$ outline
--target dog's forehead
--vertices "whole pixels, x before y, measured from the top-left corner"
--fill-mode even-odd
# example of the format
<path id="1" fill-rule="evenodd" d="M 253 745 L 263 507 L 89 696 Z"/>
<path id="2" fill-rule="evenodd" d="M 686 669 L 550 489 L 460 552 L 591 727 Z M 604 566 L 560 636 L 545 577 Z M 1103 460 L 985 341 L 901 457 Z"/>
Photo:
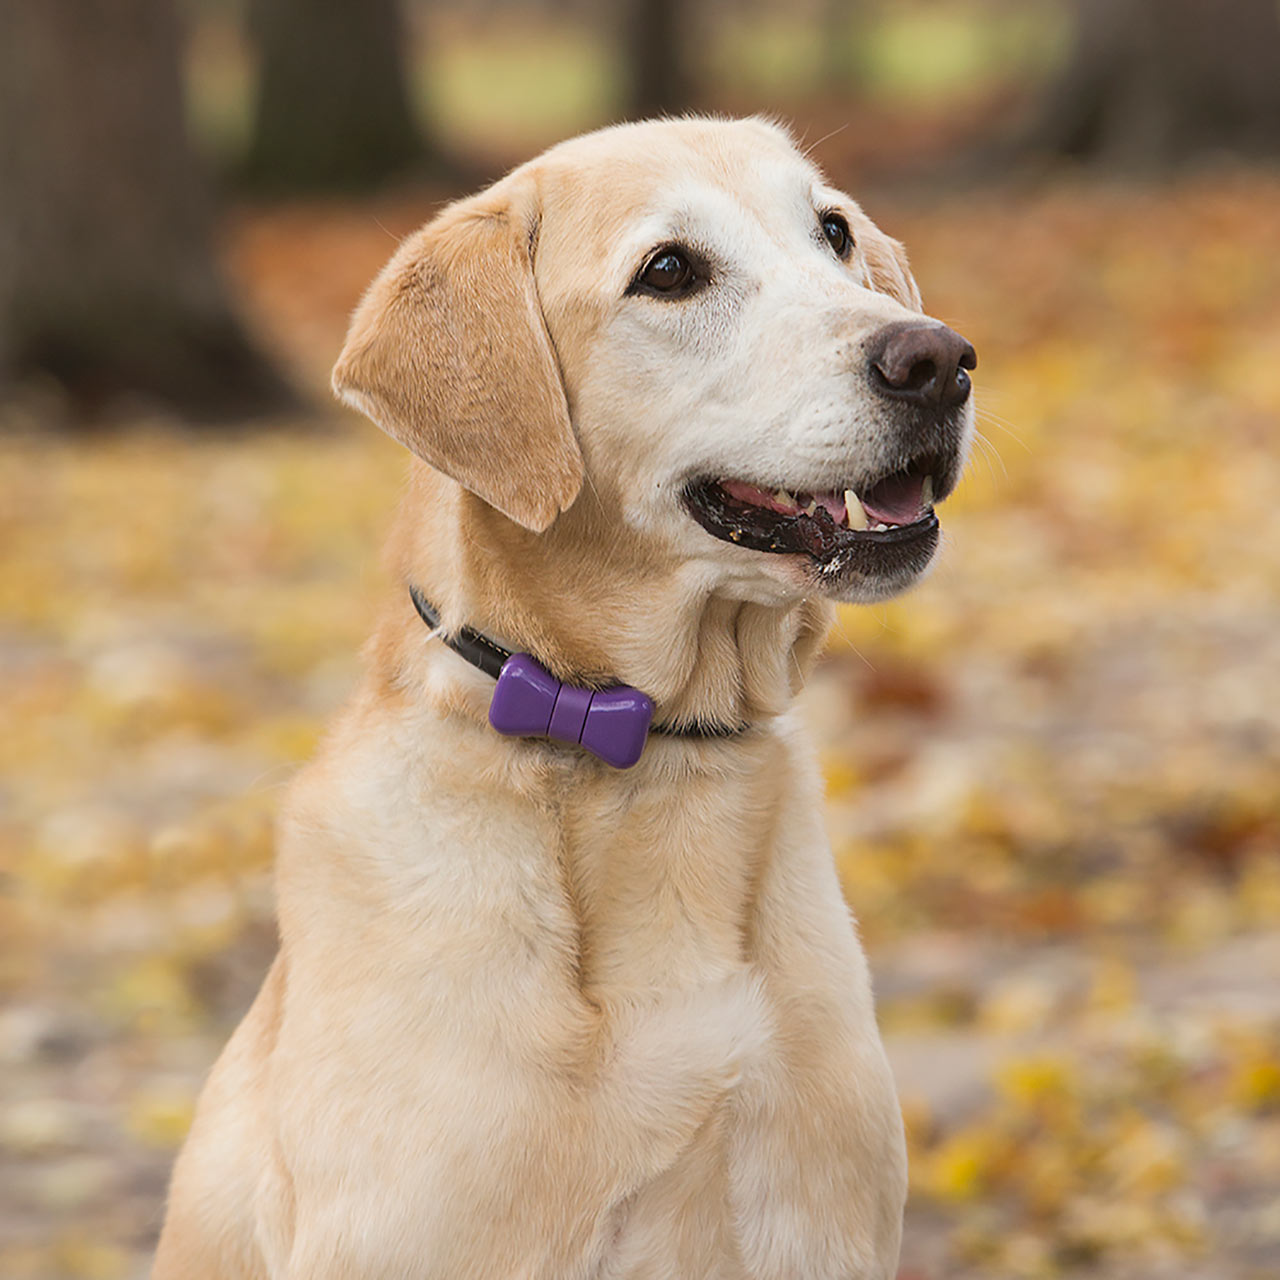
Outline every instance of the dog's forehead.
<path id="1" fill-rule="evenodd" d="M 818 170 L 796 148 L 784 131 L 757 120 L 728 122 L 680 120 L 623 126 L 584 136 L 554 148 L 537 161 L 544 233 L 550 249 L 567 248 L 579 256 L 585 251 L 600 262 L 622 241 L 702 231 L 719 223 L 730 229 L 786 226 L 807 227 L 820 192 L 829 191 Z"/>

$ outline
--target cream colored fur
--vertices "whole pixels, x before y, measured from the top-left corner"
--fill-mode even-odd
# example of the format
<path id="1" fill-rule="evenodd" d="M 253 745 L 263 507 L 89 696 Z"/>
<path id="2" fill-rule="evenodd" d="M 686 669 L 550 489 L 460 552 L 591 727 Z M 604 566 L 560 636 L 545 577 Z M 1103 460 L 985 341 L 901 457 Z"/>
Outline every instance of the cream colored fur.
<path id="1" fill-rule="evenodd" d="M 758 554 L 711 539 L 678 507 L 678 487 L 700 469 L 812 479 L 889 446 L 849 355 L 866 334 L 920 305 L 902 254 L 773 127 L 759 122 L 676 121 L 611 129 L 558 147 L 410 236 L 361 304 L 334 376 L 338 392 L 420 455 L 391 549 L 398 581 L 368 652 L 368 675 L 313 762 L 295 781 L 279 827 L 279 954 L 256 1001 L 214 1069 L 174 1176 L 155 1280 L 501 1280 L 693 1280 L 889 1280 L 896 1270 L 906 1173 L 900 1114 L 873 1015 L 867 970 L 822 831 L 819 772 L 790 702 L 821 645 L 831 613 L 783 557 Z M 534 654 L 563 677 L 624 680 L 652 694 L 662 721 L 745 721 L 748 733 L 724 740 L 653 737 L 636 768 L 618 773 L 576 750 L 497 736 L 484 721 L 492 682 L 430 636 L 402 586 L 412 579 L 441 608 L 447 628 L 468 623 Z M 703 241 L 726 264 L 719 290 L 696 307 L 627 296 L 626 285 L 651 246 L 678 235 Z M 814 239 L 815 209 L 844 210 L 858 245 L 844 264 Z"/>

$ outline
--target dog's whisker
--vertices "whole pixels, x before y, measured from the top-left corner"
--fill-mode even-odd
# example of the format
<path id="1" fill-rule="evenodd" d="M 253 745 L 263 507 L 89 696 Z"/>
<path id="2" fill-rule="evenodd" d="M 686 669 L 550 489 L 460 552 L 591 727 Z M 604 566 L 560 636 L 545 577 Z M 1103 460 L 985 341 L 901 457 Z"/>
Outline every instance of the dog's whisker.
<path id="1" fill-rule="evenodd" d="M 999 451 L 991 441 L 979 430 L 975 428 L 973 438 L 978 454 L 984 463 L 993 482 L 997 483 L 1002 479 L 1008 479 L 1008 470 L 1003 458 Z M 999 464 L 1000 476 L 996 475 L 995 464 Z"/>
<path id="2" fill-rule="evenodd" d="M 802 147 L 802 153 L 806 159 L 810 158 L 815 150 L 827 141 L 845 131 L 850 126 L 848 121 L 831 130 L 811 144 Z M 802 137 L 801 144 L 804 141 Z"/>
<path id="3" fill-rule="evenodd" d="M 865 665 L 870 670 L 874 670 L 874 664 L 851 639 L 846 628 L 844 618 L 841 612 L 837 610 L 833 631 L 838 634 L 846 649 Z"/>
<path id="4" fill-rule="evenodd" d="M 975 406 L 975 415 L 977 419 L 1009 436 L 1011 440 L 1029 453 L 1033 452 L 1030 446 L 1013 428 L 1013 424 L 984 406 Z"/>

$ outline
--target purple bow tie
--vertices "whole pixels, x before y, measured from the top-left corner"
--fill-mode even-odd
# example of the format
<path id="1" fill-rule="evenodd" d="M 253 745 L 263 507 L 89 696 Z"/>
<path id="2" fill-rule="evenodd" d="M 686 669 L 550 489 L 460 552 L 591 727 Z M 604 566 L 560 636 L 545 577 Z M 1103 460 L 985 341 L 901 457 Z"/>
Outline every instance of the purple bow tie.
<path id="1" fill-rule="evenodd" d="M 502 665 L 488 713 L 491 727 L 508 736 L 545 737 L 560 742 L 579 745 L 615 768 L 626 769 L 637 763 L 644 749 L 654 708 L 650 697 L 630 686 L 618 686 L 596 691 L 561 683 L 528 654 L 514 652 Z"/>

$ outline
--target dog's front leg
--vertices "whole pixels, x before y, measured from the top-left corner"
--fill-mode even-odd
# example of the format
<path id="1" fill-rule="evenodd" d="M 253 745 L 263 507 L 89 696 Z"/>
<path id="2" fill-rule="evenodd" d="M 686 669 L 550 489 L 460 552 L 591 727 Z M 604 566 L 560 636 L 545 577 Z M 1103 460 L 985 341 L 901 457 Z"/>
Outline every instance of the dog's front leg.
<path id="1" fill-rule="evenodd" d="M 601 1012 L 584 1005 L 573 1017 L 548 1041 L 549 1010 L 539 1010 L 537 1035 L 531 1031 L 529 1009 L 506 1003 L 493 1023 L 482 1017 L 483 1001 L 468 999 L 467 1037 L 444 1054 L 433 1051 L 429 1034 L 404 1058 L 372 1056 L 359 1038 L 343 1044 L 341 1078 L 322 1092 L 280 1079 L 280 1090 L 302 1099 L 289 1114 L 283 1163 L 291 1170 L 296 1217 L 286 1262 L 270 1274 L 282 1280 L 378 1280 L 395 1275 L 485 1280 L 574 1280 L 594 1273 L 612 1237 L 614 1213 L 636 1190 L 672 1164 L 752 1062 L 766 1051 L 771 1026 L 758 979 L 741 974 L 709 987 Z M 335 1112 L 351 1114 L 337 1125 L 345 1136 L 340 1148 L 315 1144 L 314 1133 L 334 1125 Z M 353 1077 L 362 1082 L 358 1101 L 337 1087 Z M 314 1080 L 316 1055 L 308 1051 L 301 1058 Z M 582 1034 L 585 1054 L 567 1049 Z"/>
<path id="2" fill-rule="evenodd" d="M 780 1027 L 769 1052 L 744 1078 L 734 1096 L 730 1172 L 733 1213 L 748 1274 L 761 1280 L 890 1280 L 896 1274 L 906 1187 L 906 1164 L 900 1109 L 875 1022 L 865 961 L 837 883 L 827 846 L 816 821 L 782 822 L 787 839 L 762 881 L 754 945 Z"/>

